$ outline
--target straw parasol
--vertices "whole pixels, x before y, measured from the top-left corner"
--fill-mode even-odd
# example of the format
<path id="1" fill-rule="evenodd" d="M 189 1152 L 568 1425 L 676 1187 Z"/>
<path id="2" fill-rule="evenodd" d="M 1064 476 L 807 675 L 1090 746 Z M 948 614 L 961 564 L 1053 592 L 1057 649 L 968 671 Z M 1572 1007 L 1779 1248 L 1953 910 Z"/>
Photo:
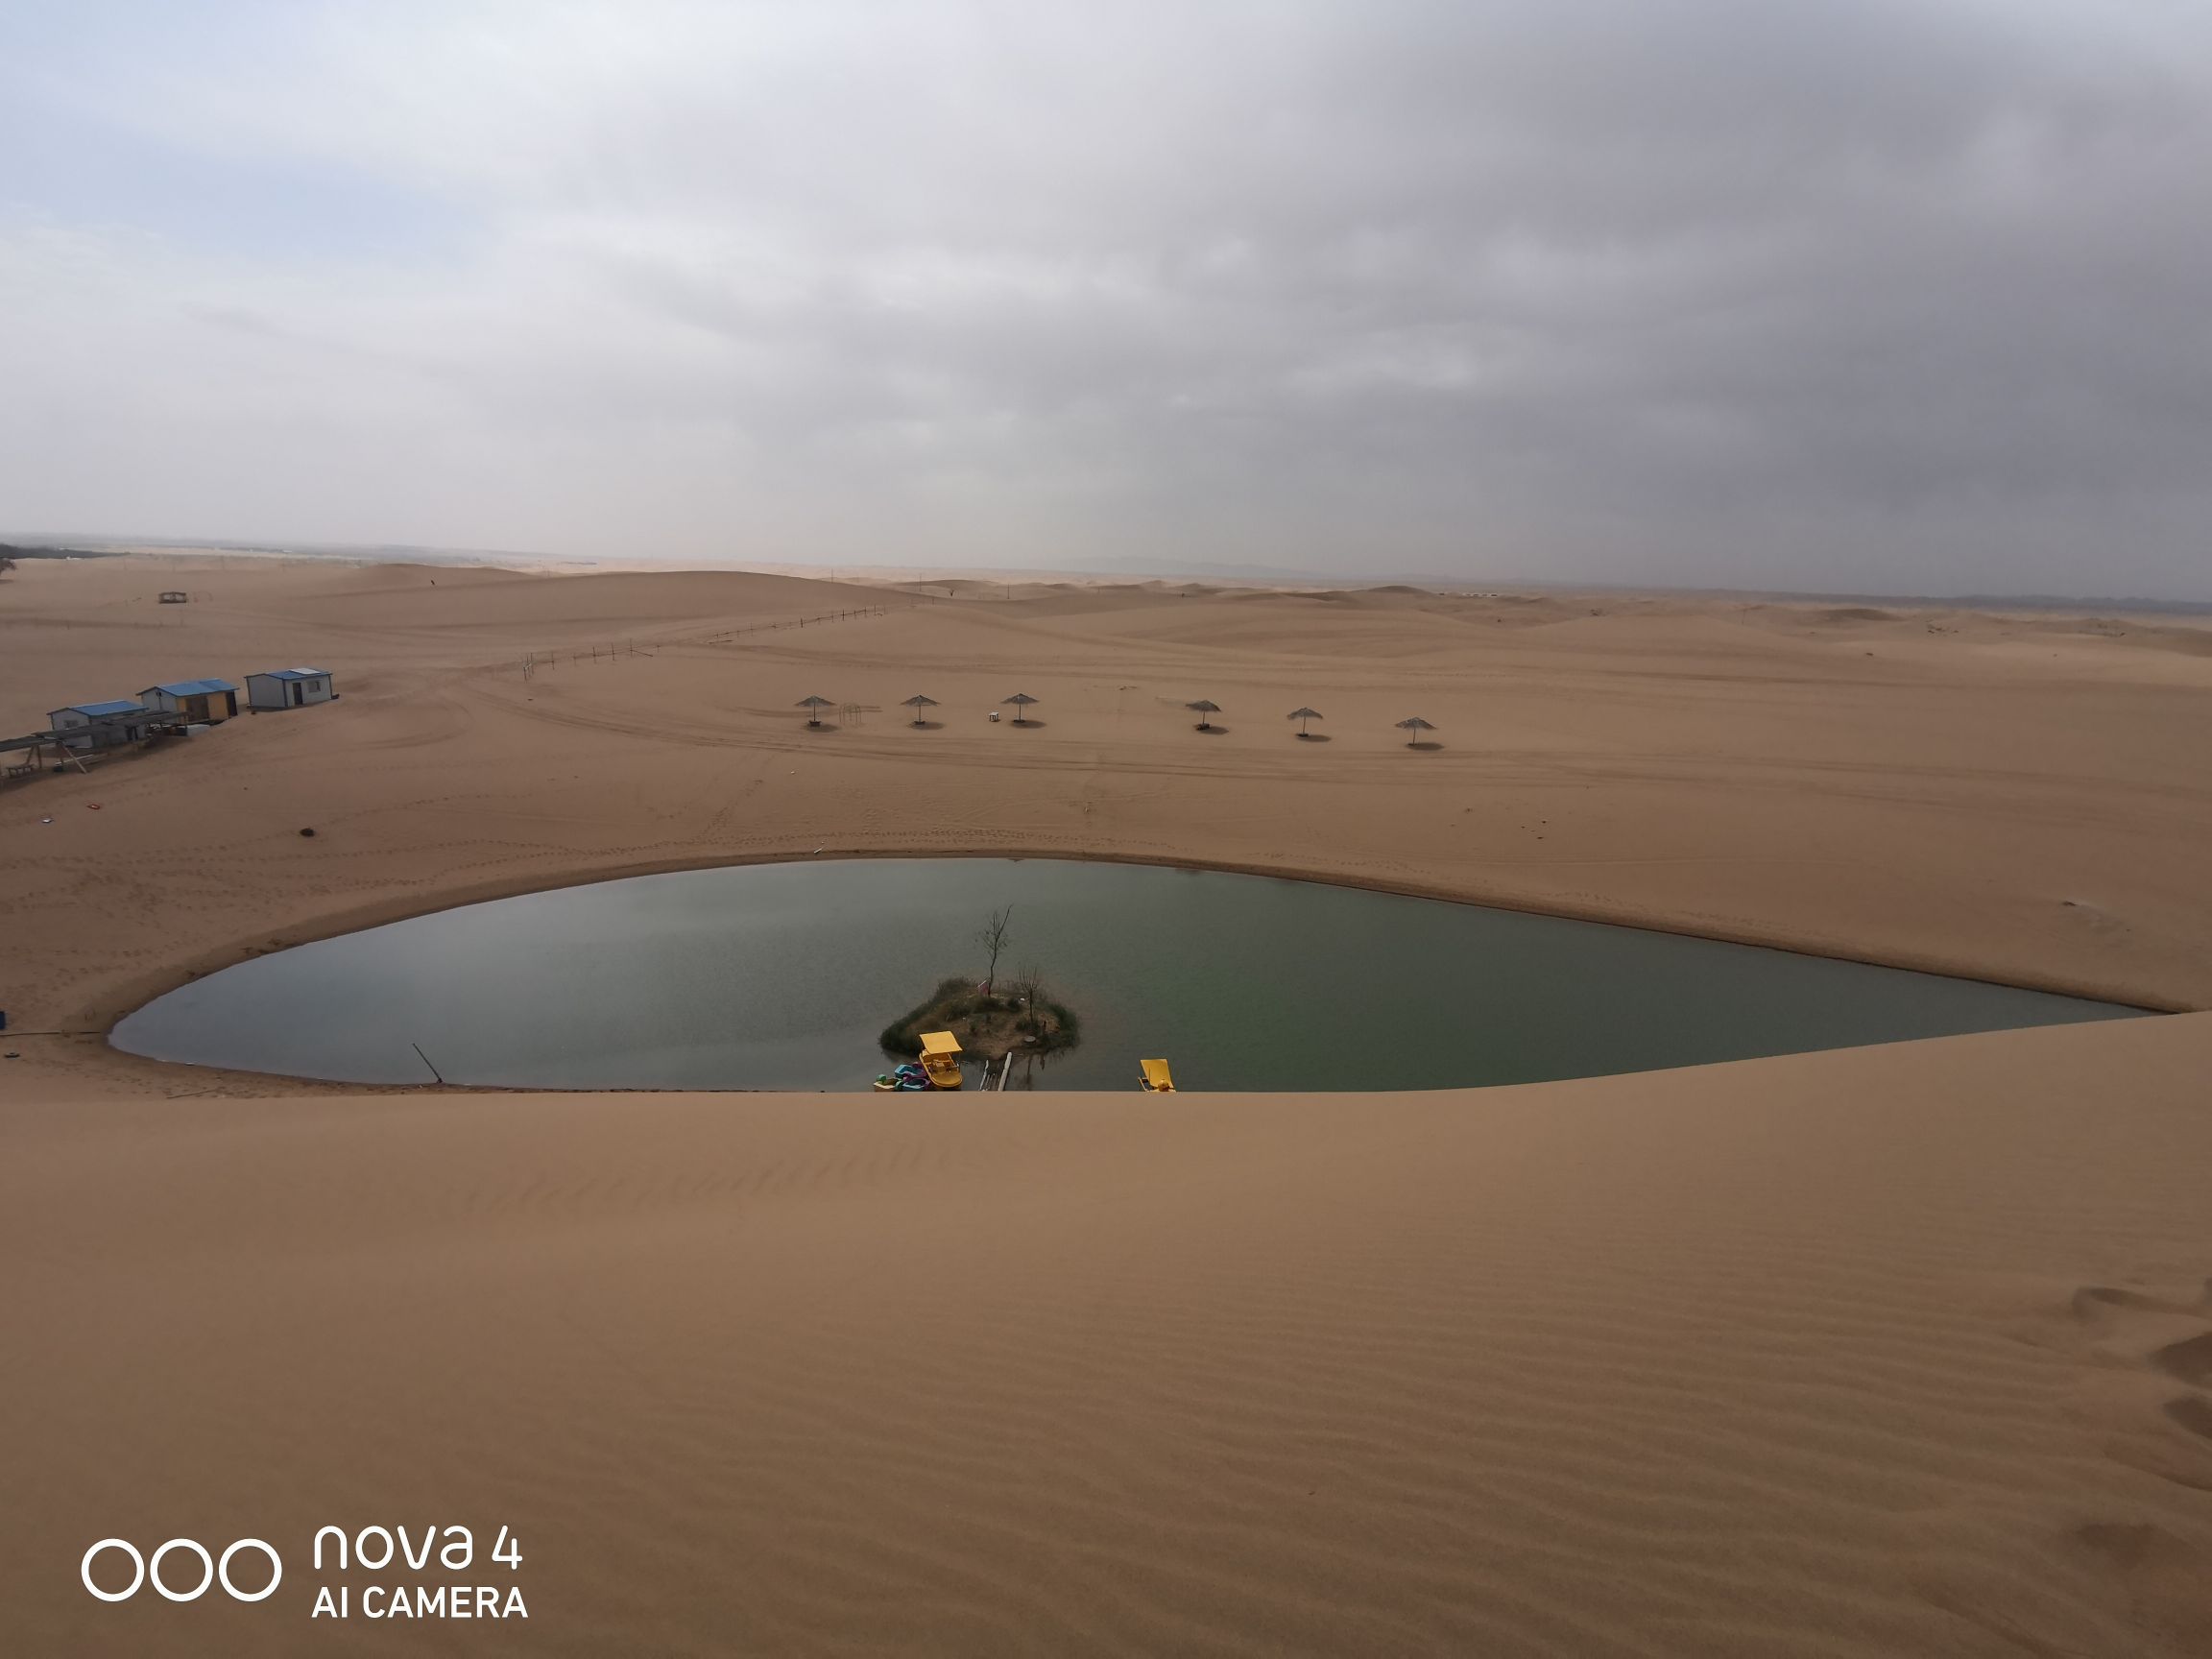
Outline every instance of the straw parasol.
<path id="1" fill-rule="evenodd" d="M 1221 711 L 1219 705 L 1209 700 L 1201 699 L 1186 704 L 1187 708 L 1201 714 L 1201 719 L 1197 726 L 1199 730 L 1210 730 L 1209 717 L 1212 712 Z"/>
<path id="2" fill-rule="evenodd" d="M 1304 737 L 1309 735 L 1306 726 L 1310 719 L 1325 717 L 1320 712 L 1309 707 L 1304 707 L 1290 712 L 1286 718 L 1300 720 L 1301 726 L 1299 736 Z"/>
<path id="3" fill-rule="evenodd" d="M 917 727 L 925 725 L 926 721 L 921 711 L 928 708 L 938 707 L 937 701 L 924 694 L 918 694 L 903 701 L 902 705 L 916 711 L 913 723 Z"/>
<path id="4" fill-rule="evenodd" d="M 816 695 L 810 695 L 794 706 L 808 709 L 809 717 L 807 723 L 809 727 L 817 727 L 821 725 L 820 712 L 822 709 L 833 706 L 831 700 Z"/>
<path id="5" fill-rule="evenodd" d="M 1420 740 L 1419 733 L 1437 729 L 1432 724 L 1420 717 L 1416 716 L 1395 722 L 1397 729 L 1406 730 L 1413 734 L 1408 741 L 1408 747 L 1416 746 Z"/>
<path id="6" fill-rule="evenodd" d="M 1024 711 L 1027 707 L 1036 704 L 1039 700 L 1025 693 L 1016 693 L 1002 700 L 1004 703 L 1015 707 L 1017 710 L 1013 723 L 1017 725 L 1025 723 Z"/>

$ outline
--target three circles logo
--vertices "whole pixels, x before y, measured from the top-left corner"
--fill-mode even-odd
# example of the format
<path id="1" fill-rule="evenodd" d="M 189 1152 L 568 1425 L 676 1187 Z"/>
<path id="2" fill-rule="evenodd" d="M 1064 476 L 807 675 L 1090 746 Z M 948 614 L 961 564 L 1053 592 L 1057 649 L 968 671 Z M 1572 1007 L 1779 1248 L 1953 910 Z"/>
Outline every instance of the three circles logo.
<path id="1" fill-rule="evenodd" d="M 470 1525 L 366 1525 L 351 1532 L 334 1524 L 318 1528 L 306 1556 L 312 1576 L 325 1580 L 294 1591 L 295 1606 L 313 1592 L 308 1620 L 527 1619 L 531 1616 L 518 1581 L 523 1553 L 512 1527 L 502 1523 L 487 1557 Z M 284 1561 L 276 1547 L 257 1537 L 239 1538 L 217 1553 L 187 1536 L 173 1538 L 147 1552 L 127 1537 L 105 1537 L 84 1551 L 79 1573 L 84 1592 L 101 1603 L 130 1602 L 150 1587 L 154 1596 L 172 1603 L 269 1601 L 285 1579 Z M 325 1579 L 326 1553 L 337 1577 Z M 348 1581 L 356 1571 L 370 1581 Z"/>
<path id="2" fill-rule="evenodd" d="M 131 1599 L 149 1582 L 157 1594 L 174 1603 L 197 1600 L 219 1581 L 225 1592 L 238 1601 L 258 1602 L 273 1595 L 282 1580 L 282 1562 L 276 1550 L 266 1542 L 251 1538 L 237 1540 L 225 1549 L 218 1560 L 204 1546 L 192 1539 L 171 1539 L 157 1548 L 149 1559 L 129 1540 L 108 1537 L 89 1547 L 81 1561 L 81 1578 L 87 1592 L 102 1602 L 117 1602 Z M 132 1577 L 122 1590 L 105 1590 L 94 1580 L 93 1564 L 105 1551 L 121 1551 L 131 1562 Z M 232 1562 L 243 1551 L 258 1551 L 268 1562 L 268 1581 L 258 1589 L 242 1589 L 232 1578 Z M 163 1563 L 172 1553 L 181 1551 L 196 1556 L 200 1569 L 199 1582 L 186 1588 L 174 1587 L 164 1576 Z"/>

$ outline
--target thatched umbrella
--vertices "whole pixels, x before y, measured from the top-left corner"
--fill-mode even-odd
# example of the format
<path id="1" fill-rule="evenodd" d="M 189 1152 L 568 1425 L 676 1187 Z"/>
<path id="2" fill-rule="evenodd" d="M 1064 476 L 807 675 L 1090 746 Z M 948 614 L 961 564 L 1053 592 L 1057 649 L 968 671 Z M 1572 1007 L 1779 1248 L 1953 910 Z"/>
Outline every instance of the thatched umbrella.
<path id="1" fill-rule="evenodd" d="M 822 709 L 833 706 L 831 700 L 816 695 L 810 695 L 794 706 L 809 710 L 808 727 L 817 727 L 821 725 L 820 712 Z"/>
<path id="2" fill-rule="evenodd" d="M 1396 722 L 1397 729 L 1406 730 L 1413 734 L 1408 741 L 1408 747 L 1418 746 L 1421 732 L 1436 730 L 1430 722 L 1416 716 Z"/>
<path id="3" fill-rule="evenodd" d="M 1187 704 L 1187 708 L 1201 714 L 1201 719 L 1197 726 L 1199 730 L 1210 730 L 1209 717 L 1212 712 L 1221 711 L 1220 706 L 1209 700 L 1201 699 Z"/>
<path id="4" fill-rule="evenodd" d="M 1310 735 L 1307 730 L 1307 722 L 1314 718 L 1325 718 L 1320 712 L 1308 707 L 1304 707 L 1291 712 L 1286 717 L 1301 721 L 1299 736 L 1304 737 Z"/>
<path id="5" fill-rule="evenodd" d="M 912 723 L 919 728 L 926 723 L 921 711 L 926 709 L 938 706 L 937 701 L 924 694 L 918 694 L 903 701 L 902 705 L 916 710 L 915 718 Z"/>
<path id="6" fill-rule="evenodd" d="M 1017 710 L 1013 723 L 1017 725 L 1026 723 L 1023 712 L 1027 707 L 1036 704 L 1039 700 L 1025 693 L 1016 693 L 1002 700 L 1004 703 L 1015 707 Z"/>

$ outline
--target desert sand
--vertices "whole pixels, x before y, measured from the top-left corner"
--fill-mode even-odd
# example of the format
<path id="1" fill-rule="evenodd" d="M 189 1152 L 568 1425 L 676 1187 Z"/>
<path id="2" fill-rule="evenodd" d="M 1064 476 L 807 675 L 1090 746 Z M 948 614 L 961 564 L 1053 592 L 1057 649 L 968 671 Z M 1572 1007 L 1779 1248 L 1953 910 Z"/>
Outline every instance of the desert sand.
<path id="1" fill-rule="evenodd" d="M 139 557 L 26 567 L 0 585 L 0 732 L 34 731 L 60 704 L 303 661 L 334 670 L 344 700 L 0 789 L 2 1313 L 10 1331 L 0 1615 L 24 1652 L 1449 1652 L 1597 1654 L 2191 1654 L 2212 1652 L 2211 1014 L 2009 1033 L 1528 1088 L 1407 1095 L 672 1096 L 373 1092 L 163 1066 L 115 1053 L 101 1034 L 145 997 L 250 953 L 462 900 L 659 868 L 828 853 L 1022 852 L 1180 860 L 1301 874 L 1858 956 L 2184 1010 L 2212 1008 L 2212 633 L 2196 621 L 1597 595 L 1221 589 L 1180 584 L 893 587 L 736 573 L 591 574 Z M 310 1621 L 315 1586 L 377 1580 L 309 1568 L 308 1537 L 321 1524 L 514 1527 L 526 1594 L 527 1623 Z M 269 1602 L 95 1602 L 76 1580 L 81 1551 L 106 1537 L 274 1540 L 288 1573 Z M 1040 697 L 1032 729 L 985 719 L 1014 690 Z M 1431 719 L 1440 747 L 1408 752 L 1393 720 Z M 816 691 L 839 705 L 816 733 L 791 705 Z M 1182 705 L 1204 696 L 1226 732 L 1202 736 Z M 920 732 L 897 704 L 918 690 L 941 701 Z M 1283 713 L 1305 703 L 1327 716 L 1303 744 Z"/>

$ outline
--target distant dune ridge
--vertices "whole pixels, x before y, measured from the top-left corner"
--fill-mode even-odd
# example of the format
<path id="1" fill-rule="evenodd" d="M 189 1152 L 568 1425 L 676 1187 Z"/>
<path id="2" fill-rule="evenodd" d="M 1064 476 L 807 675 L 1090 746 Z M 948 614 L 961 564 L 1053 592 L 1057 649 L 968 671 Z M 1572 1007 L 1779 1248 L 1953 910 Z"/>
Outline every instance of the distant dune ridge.
<path id="1" fill-rule="evenodd" d="M 2179 1009 L 2212 1008 L 2212 626 L 2198 618 L 1601 593 L 1464 594 L 1167 582 L 837 583 L 736 572 L 592 572 L 134 556 L 28 565 L 0 584 L 0 734 L 37 729 L 49 709 L 174 679 L 316 662 L 343 697 L 0 789 L 0 1314 L 10 1334 L 1 1612 L 11 1647 L 36 1654 L 1087 1652 L 2191 1656 L 2212 1653 L 2212 1014 L 2034 1030 L 1538 1087 L 1405 1095 L 637 1096 L 372 1092 L 156 1065 L 105 1047 L 111 1020 L 187 974 L 370 921 L 607 874 L 827 852 L 1089 853 L 1282 871 L 1863 956 Z M 311 1623 L 313 1527 L 439 1521 L 519 1533 L 527 1624 Z M 106 1536 L 277 1541 L 288 1574 L 270 1603 L 95 1602 L 76 1581 L 80 1552 Z M 1015 686 L 1042 698 L 1034 731 L 986 719 Z M 1445 747 L 1409 756 L 1391 722 L 1417 711 Z M 1185 703 L 1217 701 L 1226 733 L 1194 735 Z M 1322 709 L 1329 744 L 1294 741 L 1299 706 Z M 820 733 L 791 704 L 816 691 L 838 705 Z M 921 690 L 939 702 L 922 732 L 898 705 Z"/>

